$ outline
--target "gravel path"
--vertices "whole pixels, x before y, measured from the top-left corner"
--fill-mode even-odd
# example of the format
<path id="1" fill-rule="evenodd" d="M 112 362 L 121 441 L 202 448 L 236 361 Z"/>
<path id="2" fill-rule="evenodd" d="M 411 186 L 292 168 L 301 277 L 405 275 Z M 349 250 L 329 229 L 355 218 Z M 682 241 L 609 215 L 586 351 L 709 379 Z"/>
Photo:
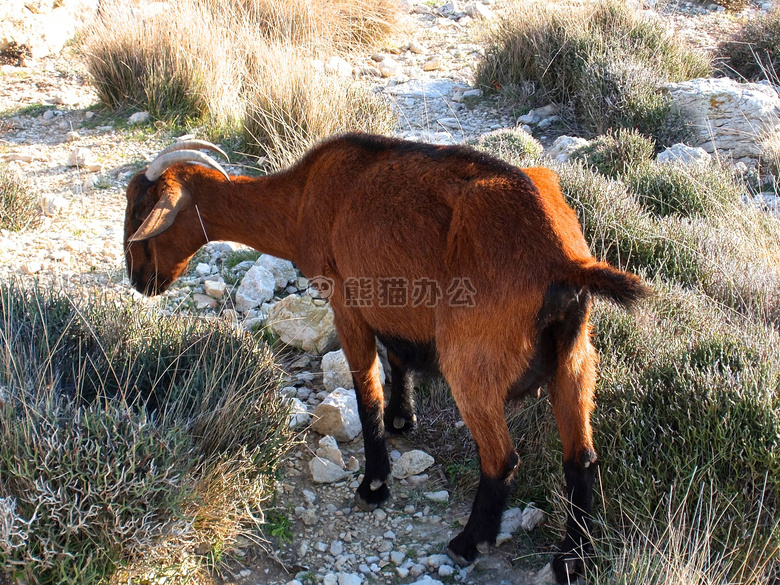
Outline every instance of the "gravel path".
<path id="1" fill-rule="evenodd" d="M 129 177 L 172 138 L 153 126 L 117 129 L 116 121 L 104 119 L 87 109 L 97 101 L 75 52 L 67 48 L 61 55 L 30 63 L 25 69 L 7 65 L 0 66 L 0 112 L 14 112 L 0 117 L 0 156 L 32 181 L 48 214 L 40 227 L 21 233 L 0 232 L 0 279 L 32 278 L 78 288 L 90 284 L 110 287 L 123 294 L 134 294 L 126 284 L 121 246 L 125 186 Z M 276 533 L 263 547 L 251 542 L 239 542 L 236 561 L 229 564 L 220 580 L 243 585 L 295 584 L 296 577 L 330 585 L 430 582 L 424 578 L 469 584 L 518 585 L 535 582 L 551 554 L 553 539 L 548 533 L 538 537 L 520 535 L 491 551 L 470 567 L 455 567 L 443 553 L 449 540 L 459 531 L 469 512 L 472 493 L 444 504 L 430 493 L 452 492 L 443 468 L 458 461 L 438 461 L 422 474 L 393 483 L 394 498 L 386 508 L 369 513 L 351 509 L 358 473 L 332 484 L 313 484 L 308 467 L 322 437 L 312 431 L 302 432 L 300 444 L 287 462 L 279 491 Z M 426 4 L 411 3 L 412 12 L 398 36 L 354 66 L 370 74 L 362 78 L 394 102 L 399 112 L 398 135 L 443 143 L 459 142 L 497 128 L 515 127 L 516 116 L 496 100 L 479 100 L 480 92 L 472 87 L 475 65 L 484 50 L 478 41 L 482 16 L 454 18 L 439 15 Z M 704 47 L 712 46 L 735 22 L 712 7 L 689 3 L 666 7 L 662 15 L 676 32 Z M 309 407 L 314 408 L 325 395 L 318 358 L 298 357 L 289 364 L 290 383 Z M 169 299 L 182 299 L 197 291 L 203 280 L 193 276 L 169 294 Z M 354 457 L 362 462 L 362 438 L 340 446 L 344 460 Z M 390 445 L 395 457 L 414 448 L 426 447 L 399 440 Z M 491 0 L 472 3 L 482 15 L 499 10 Z M 74 167 L 67 162 L 76 147 L 87 157 Z M 388 67 L 397 69 L 389 79 L 370 75 Z M 56 106 L 42 113 L 40 104 Z"/>

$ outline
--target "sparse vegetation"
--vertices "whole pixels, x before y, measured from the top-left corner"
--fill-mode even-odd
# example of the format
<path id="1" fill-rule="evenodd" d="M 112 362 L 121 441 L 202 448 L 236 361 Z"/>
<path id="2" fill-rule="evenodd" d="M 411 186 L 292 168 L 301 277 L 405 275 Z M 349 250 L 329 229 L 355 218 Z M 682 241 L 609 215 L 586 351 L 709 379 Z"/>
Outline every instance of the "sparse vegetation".
<path id="1" fill-rule="evenodd" d="M 499 130 L 484 134 L 471 143 L 477 148 L 521 167 L 530 165 L 542 155 L 544 151 L 542 144 L 531 135 L 519 129 L 509 129 L 505 130 Z"/>
<path id="2" fill-rule="evenodd" d="M 272 492 L 275 469 L 290 443 L 287 410 L 275 393 L 279 375 L 267 348 L 222 322 L 173 317 L 160 320 L 151 311 L 104 297 L 92 297 L 87 304 L 78 304 L 64 294 L 4 285 L 0 290 L 0 342 L 2 346 L 0 410 L 0 506 L 11 515 L 3 520 L 0 565 L 30 583 L 103 583 L 121 566 L 122 579 L 182 578 L 199 570 L 208 557 L 191 557 L 192 546 L 205 543 L 216 551 L 229 547 L 239 533 L 256 521 Z"/>
<path id="3" fill-rule="evenodd" d="M 41 218 L 41 210 L 38 198 L 27 181 L 16 173 L 5 164 L 0 163 L 0 228 L 12 231 L 19 231 L 29 227 L 34 227 Z"/>
<path id="4" fill-rule="evenodd" d="M 626 4 L 612 0 L 602 0 L 576 7 L 514 0 L 508 13 L 493 30 L 490 37 L 491 46 L 478 72 L 478 82 L 486 88 L 529 85 L 535 88 L 534 98 L 563 104 L 572 103 L 576 120 L 593 134 L 603 134 L 611 128 L 636 128 L 643 134 L 655 137 L 661 147 L 677 141 L 676 131 L 680 130 L 666 98 L 656 90 L 664 81 L 678 81 L 707 75 L 711 69 L 708 59 L 667 35 L 665 27 L 655 22 L 640 19 Z"/>
<path id="5" fill-rule="evenodd" d="M 720 48 L 720 54 L 724 58 L 725 72 L 730 76 L 751 81 L 768 80 L 777 79 L 780 72 L 780 7 L 775 6 L 771 12 L 755 16 L 747 20 L 737 31 L 733 38 L 723 43 Z"/>
<path id="6" fill-rule="evenodd" d="M 620 129 L 615 132 L 611 131 L 594 139 L 586 146 L 580 148 L 572 154 L 572 160 L 583 160 L 585 164 L 594 168 L 599 172 L 613 179 L 632 168 L 636 168 L 649 161 L 653 156 L 655 148 L 655 142 L 634 130 Z"/>
<path id="7" fill-rule="evenodd" d="M 206 122 L 212 135 L 242 134 L 245 152 L 265 157 L 271 170 L 292 162 L 311 144 L 337 131 L 360 130 L 382 133 L 392 129 L 393 117 L 389 105 L 350 80 L 313 69 L 312 60 L 376 42 L 390 32 L 398 9 L 392 1 L 340 0 L 312 2 L 293 0 L 278 3 L 267 0 L 216 2 L 209 0 L 188 0 L 177 5 L 177 18 L 171 20 L 166 13 L 151 14 L 141 18 L 134 12 L 113 8 L 112 17 L 99 20 L 91 29 L 84 42 L 91 74 L 102 102 L 113 108 L 144 108 L 158 118 L 192 119 Z"/>

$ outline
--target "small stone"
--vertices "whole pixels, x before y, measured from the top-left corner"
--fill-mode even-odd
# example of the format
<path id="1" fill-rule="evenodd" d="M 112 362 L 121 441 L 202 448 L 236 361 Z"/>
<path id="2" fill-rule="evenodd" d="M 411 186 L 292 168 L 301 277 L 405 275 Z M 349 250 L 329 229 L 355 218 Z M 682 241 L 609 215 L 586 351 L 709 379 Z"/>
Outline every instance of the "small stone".
<path id="1" fill-rule="evenodd" d="M 334 556 L 338 556 L 342 554 L 344 550 L 343 542 L 336 540 L 331 543 L 329 550 L 330 554 Z"/>
<path id="2" fill-rule="evenodd" d="M 441 490 L 434 492 L 427 492 L 423 495 L 429 500 L 438 503 L 447 503 L 449 500 L 449 493 L 445 490 Z"/>
<path id="3" fill-rule="evenodd" d="M 68 202 L 64 197 L 56 195 L 44 195 L 41 199 L 41 208 L 45 216 L 52 217 L 58 215 L 68 207 Z"/>
<path id="4" fill-rule="evenodd" d="M 415 41 L 412 41 L 409 46 L 409 51 L 414 54 L 422 54 L 424 51 L 424 47 Z"/>
<path id="5" fill-rule="evenodd" d="M 197 293 L 193 295 L 193 300 L 198 310 L 209 309 L 213 309 L 217 307 L 217 303 L 216 299 L 206 295 Z"/>
<path id="6" fill-rule="evenodd" d="M 423 66 L 423 71 L 429 71 L 440 70 L 442 67 L 441 57 L 436 56 L 426 62 Z"/>
<path id="7" fill-rule="evenodd" d="M 65 138 L 66 142 L 72 142 L 76 141 L 81 138 L 80 137 L 79 133 L 75 131 L 70 131 L 66 133 Z"/>
<path id="8" fill-rule="evenodd" d="M 200 276 L 206 276 L 211 274 L 211 267 L 209 264 L 205 263 L 199 263 L 196 267 L 195 272 Z"/>
<path id="9" fill-rule="evenodd" d="M 150 114 L 145 111 L 140 111 L 142 112 L 137 112 L 131 115 L 128 119 L 128 123 L 132 125 L 146 123 L 150 118 Z"/>
<path id="10" fill-rule="evenodd" d="M 53 110 L 50 109 L 45 111 L 42 115 L 43 120 L 48 121 L 52 120 L 54 118 L 55 114 Z"/>
<path id="11" fill-rule="evenodd" d="M 403 479 L 420 473 L 430 467 L 435 461 L 432 456 L 420 450 L 413 450 L 403 454 L 399 460 L 393 466 L 392 474 L 395 479 Z"/>
<path id="12" fill-rule="evenodd" d="M 217 300 L 222 299 L 225 293 L 227 288 L 227 284 L 220 278 L 219 280 L 206 280 L 204 283 L 205 293 L 209 296 Z"/>
<path id="13" fill-rule="evenodd" d="M 316 483 L 333 483 L 342 480 L 350 474 L 343 468 L 329 460 L 316 457 L 309 462 L 309 466 L 313 481 Z"/>
<path id="14" fill-rule="evenodd" d="M 406 555 L 404 552 L 395 550 L 390 552 L 390 559 L 395 565 L 400 566 L 403 562 L 406 557 Z"/>
<path id="15" fill-rule="evenodd" d="M 451 577 L 454 573 L 454 569 L 452 566 L 446 565 L 441 565 L 438 570 L 438 574 L 439 576 L 444 578 Z"/>

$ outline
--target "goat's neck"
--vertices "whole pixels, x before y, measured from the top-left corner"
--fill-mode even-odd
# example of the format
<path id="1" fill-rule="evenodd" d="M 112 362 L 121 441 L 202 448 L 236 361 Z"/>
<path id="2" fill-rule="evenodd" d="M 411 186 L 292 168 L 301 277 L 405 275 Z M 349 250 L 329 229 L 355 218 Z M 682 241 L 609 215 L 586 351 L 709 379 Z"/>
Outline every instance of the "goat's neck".
<path id="1" fill-rule="evenodd" d="M 301 191 L 302 187 L 284 173 L 256 178 L 234 177 L 230 183 L 220 182 L 213 193 L 208 193 L 198 201 L 198 210 L 202 217 L 206 234 L 209 240 L 235 241 L 276 257 L 293 260 L 298 239 L 297 218 Z"/>

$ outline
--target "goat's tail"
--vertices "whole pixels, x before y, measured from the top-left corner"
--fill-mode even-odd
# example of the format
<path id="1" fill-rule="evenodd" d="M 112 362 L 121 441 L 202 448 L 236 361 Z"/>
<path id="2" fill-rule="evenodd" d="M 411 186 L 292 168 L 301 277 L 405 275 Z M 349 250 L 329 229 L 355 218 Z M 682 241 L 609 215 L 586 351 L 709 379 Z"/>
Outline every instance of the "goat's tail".
<path id="1" fill-rule="evenodd" d="M 637 302 L 652 295 L 652 290 L 635 274 L 624 272 L 602 262 L 597 262 L 583 269 L 574 280 L 575 284 L 586 288 L 593 294 L 610 300 L 628 309 L 632 309 Z"/>

